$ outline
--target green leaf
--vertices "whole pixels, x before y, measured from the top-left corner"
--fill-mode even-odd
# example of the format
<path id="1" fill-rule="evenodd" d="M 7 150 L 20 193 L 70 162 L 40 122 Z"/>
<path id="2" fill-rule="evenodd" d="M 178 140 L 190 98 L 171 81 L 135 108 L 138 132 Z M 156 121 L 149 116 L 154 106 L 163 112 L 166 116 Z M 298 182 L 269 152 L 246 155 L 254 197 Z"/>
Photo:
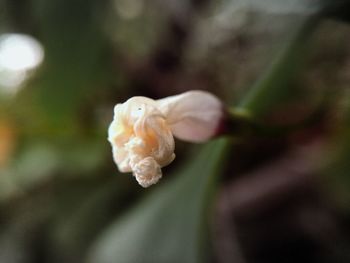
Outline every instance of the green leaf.
<path id="1" fill-rule="evenodd" d="M 321 12 L 327 14 L 327 15 L 331 13 L 337 18 L 341 18 L 341 15 L 349 14 L 348 8 L 350 3 L 350 1 L 346 0 L 291 0 L 287 1 L 271 0 L 237 0 L 233 1 L 224 1 L 226 10 L 228 5 L 232 7 L 230 8 L 237 9 L 242 8 L 247 9 L 251 9 L 267 13 L 280 14 L 300 14 L 307 15 L 319 13 Z"/>
<path id="2" fill-rule="evenodd" d="M 316 12 L 320 7 L 320 3 L 323 1 L 301 0 L 291 0 L 287 1 L 271 0 L 236 0 L 234 1 L 224 1 L 228 3 L 224 6 L 231 6 L 236 9 L 243 8 L 247 8 L 255 10 L 262 12 L 280 14 L 288 14 L 292 13 L 299 14 L 307 14 Z"/>
<path id="3" fill-rule="evenodd" d="M 89 0 L 59 1 L 61 0 L 48 1 L 36 0 L 33 10 L 34 16 L 38 21 L 40 37 L 45 49 L 45 60 L 42 68 L 36 80 L 31 84 L 35 86 L 34 100 L 36 104 L 40 106 L 48 122 L 56 128 L 61 128 L 63 123 L 66 125 L 65 129 L 73 127 L 77 117 L 77 113 L 88 100 L 94 100 L 95 89 L 104 87 L 101 83 L 105 84 L 109 82 L 112 77 L 109 73 L 111 73 L 110 62 L 108 56 L 107 44 L 99 21 L 96 17 L 103 5 L 102 1 L 95 1 Z"/>
<path id="4" fill-rule="evenodd" d="M 172 182 L 162 186 L 154 192 L 137 207 L 123 218 L 117 221 L 106 230 L 93 246 L 88 262 L 99 263 L 109 263 L 115 262 L 122 263 L 139 262 L 146 263 L 163 262 L 180 262 L 185 263 L 204 262 L 200 255 L 200 246 L 204 216 L 208 203 L 208 199 L 211 195 L 216 177 L 224 165 L 225 154 L 228 149 L 228 143 L 226 138 L 207 144 L 194 161 L 189 164 Z"/>
<path id="5" fill-rule="evenodd" d="M 247 111 L 257 116 L 263 116 L 270 108 L 270 106 L 275 104 L 285 95 L 288 90 L 287 88 L 291 80 L 302 68 L 305 49 L 307 48 L 307 44 L 319 22 L 319 17 L 310 17 L 301 22 L 289 40 L 276 56 L 273 62 L 255 85 L 250 89 L 245 97 L 240 104 L 239 107 L 243 112 Z"/>

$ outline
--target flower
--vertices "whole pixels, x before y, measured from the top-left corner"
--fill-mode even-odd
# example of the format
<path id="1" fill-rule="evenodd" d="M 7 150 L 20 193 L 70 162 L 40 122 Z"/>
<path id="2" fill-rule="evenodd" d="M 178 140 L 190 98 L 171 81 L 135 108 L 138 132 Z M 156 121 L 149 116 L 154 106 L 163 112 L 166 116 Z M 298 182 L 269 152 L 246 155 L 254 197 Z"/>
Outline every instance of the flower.
<path id="1" fill-rule="evenodd" d="M 132 97 L 124 103 L 116 105 L 114 109 L 114 118 L 108 129 L 108 139 L 112 146 L 113 156 L 114 160 L 117 165 L 120 172 L 132 172 L 138 182 L 141 186 L 146 187 L 156 183 L 162 176 L 161 168 L 171 163 L 175 157 L 174 151 L 175 149 L 174 136 L 179 139 L 191 142 L 203 142 L 212 138 L 216 132 L 223 114 L 223 107 L 221 101 L 213 95 L 204 91 L 189 91 L 182 94 L 168 97 L 160 100 L 155 100 L 145 97 Z"/>

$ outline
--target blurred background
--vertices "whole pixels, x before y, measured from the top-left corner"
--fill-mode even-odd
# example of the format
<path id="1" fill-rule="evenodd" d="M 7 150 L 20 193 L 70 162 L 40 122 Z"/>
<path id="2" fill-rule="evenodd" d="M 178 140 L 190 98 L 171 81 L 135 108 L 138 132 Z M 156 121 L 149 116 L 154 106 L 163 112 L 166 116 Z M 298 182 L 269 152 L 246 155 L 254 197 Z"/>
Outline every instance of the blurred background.
<path id="1" fill-rule="evenodd" d="M 348 1 L 206 0 L 0 0 L 0 263 L 49 262 L 117 262 L 219 262 L 273 263 L 290 262 L 350 262 L 350 33 Z M 119 173 L 112 159 L 111 148 L 107 140 L 107 128 L 112 119 L 114 105 L 138 94 L 156 99 L 194 89 L 209 90 L 231 106 L 241 105 L 247 95 L 266 86 L 262 95 L 253 97 L 250 108 L 260 121 L 275 127 L 291 127 L 284 132 L 272 136 L 226 139 L 227 151 L 213 150 L 221 141 L 202 146 L 176 141 L 176 160 L 163 170 L 165 176 L 158 184 L 148 189 L 142 189 L 131 175 Z M 317 21 L 306 36 L 296 40 L 291 37 L 314 15 Z M 281 58 L 280 53 L 291 43 L 292 52 Z"/>

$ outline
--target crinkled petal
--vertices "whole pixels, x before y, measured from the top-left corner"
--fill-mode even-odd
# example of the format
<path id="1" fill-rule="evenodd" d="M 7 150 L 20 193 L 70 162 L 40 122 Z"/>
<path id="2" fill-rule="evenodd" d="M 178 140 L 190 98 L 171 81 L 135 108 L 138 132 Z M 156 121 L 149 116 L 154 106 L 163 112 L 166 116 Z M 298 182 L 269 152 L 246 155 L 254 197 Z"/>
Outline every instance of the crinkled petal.
<path id="1" fill-rule="evenodd" d="M 135 135 L 143 139 L 147 144 L 149 152 L 144 154 L 150 155 L 156 160 L 161 167 L 162 167 L 170 163 L 174 158 L 174 153 L 175 144 L 174 139 L 172 133 L 159 109 L 145 116 L 135 123 L 134 127 Z"/>
<path id="2" fill-rule="evenodd" d="M 161 99 L 156 101 L 159 109 L 165 117 L 175 137 L 186 141 L 195 142 L 202 142 L 214 137 L 223 114 L 223 106 L 220 100 L 215 96 L 207 92 L 197 90 L 199 91 L 189 91 L 182 94 Z"/>
<path id="3" fill-rule="evenodd" d="M 146 157 L 138 163 L 133 167 L 133 173 L 136 179 L 140 185 L 144 187 L 148 187 L 153 184 L 157 183 L 162 176 L 161 168 L 160 167 L 158 163 L 151 157 Z"/>

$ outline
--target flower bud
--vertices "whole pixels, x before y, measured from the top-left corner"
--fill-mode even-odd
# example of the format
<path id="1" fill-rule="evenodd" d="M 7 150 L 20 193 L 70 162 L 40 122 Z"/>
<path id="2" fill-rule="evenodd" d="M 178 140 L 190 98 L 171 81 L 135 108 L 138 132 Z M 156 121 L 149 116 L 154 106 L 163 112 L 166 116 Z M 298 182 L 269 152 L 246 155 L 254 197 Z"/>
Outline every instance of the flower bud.
<path id="1" fill-rule="evenodd" d="M 169 97 L 159 100 L 154 100 L 144 97 L 133 97 L 122 104 L 117 104 L 114 109 L 114 118 L 108 130 L 108 139 L 112 146 L 114 160 L 117 165 L 120 172 L 132 172 L 141 186 L 146 187 L 156 183 L 162 176 L 161 168 L 167 165 L 173 161 L 175 157 L 174 151 L 175 147 L 173 135 L 178 138 L 186 141 L 195 142 L 203 142 L 214 137 L 223 114 L 223 109 L 221 101 L 216 97 L 208 92 L 200 91 L 190 91 L 179 95 Z"/>

